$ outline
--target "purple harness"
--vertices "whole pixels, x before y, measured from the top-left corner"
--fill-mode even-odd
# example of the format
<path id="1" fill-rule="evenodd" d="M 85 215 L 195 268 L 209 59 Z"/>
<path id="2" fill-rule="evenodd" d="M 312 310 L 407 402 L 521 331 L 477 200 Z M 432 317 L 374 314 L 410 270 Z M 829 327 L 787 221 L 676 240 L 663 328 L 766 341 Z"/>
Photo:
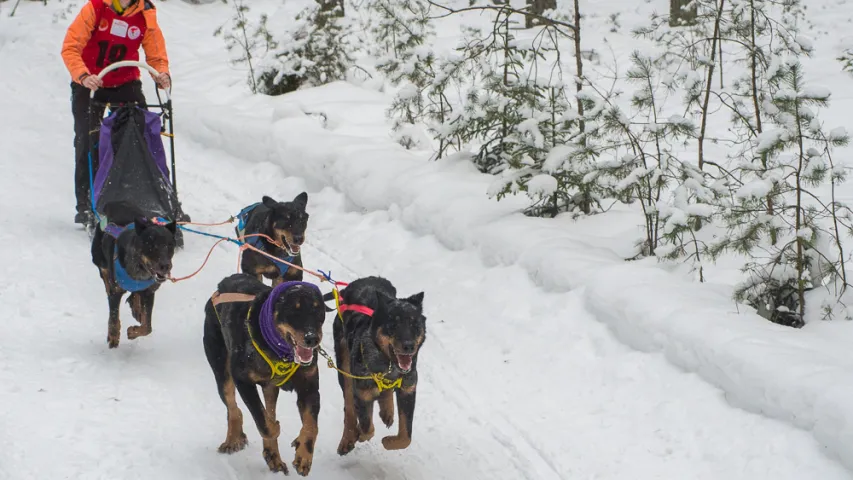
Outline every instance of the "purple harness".
<path id="1" fill-rule="evenodd" d="M 278 358 L 293 361 L 294 356 L 292 347 L 284 339 L 279 332 L 275 325 L 274 305 L 281 294 L 291 287 L 303 285 L 310 287 L 319 291 L 319 287 L 314 284 L 298 281 L 288 281 L 280 284 L 273 289 L 263 304 L 260 311 L 259 318 L 259 324 L 262 335 L 266 343 Z"/>

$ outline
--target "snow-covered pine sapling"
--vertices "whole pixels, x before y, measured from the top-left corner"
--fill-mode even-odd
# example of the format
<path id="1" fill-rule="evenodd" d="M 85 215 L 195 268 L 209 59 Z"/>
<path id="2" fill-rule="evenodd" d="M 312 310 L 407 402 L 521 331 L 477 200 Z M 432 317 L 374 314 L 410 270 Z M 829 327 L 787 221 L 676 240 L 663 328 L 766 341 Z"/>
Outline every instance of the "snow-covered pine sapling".
<path id="1" fill-rule="evenodd" d="M 344 20 L 337 9 L 325 9 L 318 5 L 312 5 L 299 13 L 290 27 L 275 38 L 276 47 L 268 52 L 259 63 L 256 73 L 259 92 L 271 95 L 279 95 L 294 91 L 303 86 L 316 86 L 343 79 L 352 63 L 351 47 L 347 39 L 349 32 Z"/>
<path id="2" fill-rule="evenodd" d="M 375 43 L 384 46 L 384 55 L 380 55 L 377 64 L 377 69 L 386 75 L 392 83 L 396 83 L 403 79 L 412 69 L 413 63 L 430 52 L 430 48 L 424 47 L 435 35 L 435 31 L 430 14 L 430 6 L 425 0 L 370 0 L 367 7 L 377 17 L 375 22 L 370 29 L 370 33 Z"/>
<path id="3" fill-rule="evenodd" d="M 376 68 L 387 77 L 393 85 L 403 85 L 398 92 L 388 112 L 389 117 L 394 119 L 394 127 L 399 143 L 407 148 L 411 148 L 421 143 L 421 136 L 415 133 L 416 125 L 431 115 L 427 108 L 433 107 L 433 102 L 426 98 L 426 91 L 435 78 L 435 57 L 430 48 L 426 45 L 435 34 L 431 21 L 429 4 L 421 0 L 372 0 L 367 6 L 378 18 L 370 29 L 374 43 L 385 45 L 384 51 L 377 60 Z"/>
<path id="4" fill-rule="evenodd" d="M 853 41 L 848 40 L 842 49 L 842 52 L 837 59 L 842 63 L 842 69 L 848 73 L 853 74 Z"/>
<path id="5" fill-rule="evenodd" d="M 253 93 L 258 93 L 258 85 L 255 74 L 255 65 L 253 61 L 267 53 L 270 49 L 275 48 L 275 42 L 267 27 L 267 15 L 261 15 L 257 23 L 253 23 L 249 17 L 249 8 L 243 0 L 233 0 L 234 14 L 227 29 L 225 24 L 216 29 L 213 36 L 222 36 L 226 44 L 227 50 L 233 54 L 232 63 L 237 65 L 246 64 L 249 71 L 249 84 Z"/>
<path id="6" fill-rule="evenodd" d="M 804 85 L 802 66 L 796 59 L 780 62 L 770 80 L 774 92 L 764 109 L 768 120 L 764 132 L 757 140 L 756 150 L 767 157 L 767 171 L 764 178 L 743 185 L 736 195 L 738 203 L 731 207 L 731 215 L 743 225 L 730 233 L 725 246 L 751 255 L 754 260 L 745 267 L 748 278 L 736 291 L 736 298 L 753 306 L 772 321 L 795 327 L 803 326 L 806 306 L 806 291 L 822 286 L 831 287 L 839 301 L 848 283 L 845 264 L 846 260 L 841 241 L 842 228 L 850 232 L 850 209 L 834 199 L 835 186 L 845 178 L 846 169 L 832 161 L 832 149 L 847 144 L 850 139 L 843 129 L 836 129 L 827 134 L 817 116 L 816 108 L 827 107 L 830 91 Z M 769 216 L 758 199 L 771 190 L 777 192 L 775 215 Z M 827 189 L 833 194 L 828 203 L 817 193 Z M 770 245 L 768 233 L 776 232 L 777 243 Z"/>
<path id="7" fill-rule="evenodd" d="M 720 104 L 731 113 L 731 131 L 734 135 L 730 157 L 736 160 L 736 168 L 731 172 L 736 176 L 728 180 L 735 184 L 751 183 L 767 169 L 767 153 L 756 151 L 757 138 L 764 134 L 767 114 L 764 110 L 774 93 L 775 84 L 769 80 L 774 74 L 778 58 L 808 55 L 813 51 L 810 42 L 798 33 L 797 25 L 802 19 L 801 0 L 729 0 L 733 8 L 727 14 L 728 22 L 724 24 L 723 34 L 729 51 L 729 58 L 746 67 L 730 81 L 732 87 L 720 96 Z M 775 215 L 774 190 L 769 190 L 763 200 L 763 207 L 769 216 Z M 770 243 L 776 243 L 775 231 L 770 230 Z M 729 176 L 729 172 L 720 168 L 722 175 Z"/>
<path id="8" fill-rule="evenodd" d="M 480 145 L 473 161 L 483 173 L 499 173 L 514 165 L 519 165 L 523 160 L 516 150 L 521 134 L 515 128 L 529 118 L 528 113 L 535 109 L 537 91 L 527 71 L 529 60 L 536 55 L 532 45 L 517 42 L 510 26 L 515 23 L 509 13 L 499 13 L 494 20 L 494 26 L 485 37 L 468 40 L 459 55 L 470 61 L 468 71 L 477 81 L 465 98 L 465 104 L 461 114 L 455 120 L 455 131 L 465 144 Z"/>
<path id="9" fill-rule="evenodd" d="M 694 228 L 697 219 L 707 217 L 707 209 L 689 207 L 696 196 L 705 197 L 710 194 L 705 191 L 700 176 L 683 165 L 683 160 L 674 153 L 674 146 L 695 135 L 695 126 L 692 121 L 676 115 L 665 116 L 665 99 L 673 90 L 662 78 L 667 76 L 662 70 L 662 59 L 647 56 L 635 51 L 631 57 L 632 65 L 627 74 L 628 81 L 638 87 L 631 98 L 632 109 L 629 115 L 616 105 L 611 105 L 603 116 L 601 126 L 612 143 L 610 148 L 612 159 L 598 162 L 594 176 L 600 187 L 608 189 L 611 195 L 624 201 L 639 201 L 644 216 L 645 238 L 638 250 L 638 256 L 659 254 L 658 249 L 663 239 L 678 239 L 681 245 L 687 229 Z M 687 180 L 692 182 L 681 184 L 683 188 L 673 197 L 672 185 Z M 670 248 L 662 252 L 668 256 L 679 249 Z"/>

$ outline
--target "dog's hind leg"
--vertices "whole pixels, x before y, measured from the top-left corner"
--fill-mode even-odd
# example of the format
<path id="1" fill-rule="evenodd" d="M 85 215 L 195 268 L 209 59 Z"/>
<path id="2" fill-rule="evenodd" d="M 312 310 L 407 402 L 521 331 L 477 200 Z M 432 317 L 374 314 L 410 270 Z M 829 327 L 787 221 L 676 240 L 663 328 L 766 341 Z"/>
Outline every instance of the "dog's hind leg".
<path id="1" fill-rule="evenodd" d="M 280 434 L 280 425 L 278 421 L 268 418 L 267 413 L 258 393 L 256 385 L 253 383 L 243 381 L 235 380 L 235 385 L 244 403 L 250 411 L 261 436 L 262 436 L 264 445 L 263 456 L 270 470 L 276 472 L 284 472 L 286 475 L 288 471 L 286 464 L 281 460 L 278 449 L 278 438 Z M 269 445 L 274 445 L 274 448 L 269 448 Z"/>
<path id="2" fill-rule="evenodd" d="M 392 390 L 387 390 L 379 394 L 379 415 L 386 427 L 390 428 L 394 422 L 394 415 L 395 411 L 394 404 L 394 395 Z"/>
<path id="3" fill-rule="evenodd" d="M 132 293 L 130 300 L 132 310 L 136 319 L 141 325 L 128 327 L 127 332 L 128 338 L 132 340 L 142 336 L 148 336 L 152 331 L 152 318 L 155 292 L 148 290 Z"/>
<path id="4" fill-rule="evenodd" d="M 411 443 L 412 430 L 416 396 L 416 384 L 407 387 L 401 388 L 396 391 L 396 397 L 399 411 L 398 426 L 398 434 L 395 436 L 387 436 L 382 439 L 382 443 L 386 450 L 398 450 L 407 448 Z"/>
<path id="5" fill-rule="evenodd" d="M 243 430 L 243 418 L 242 413 L 236 401 L 236 389 L 230 370 L 230 359 L 218 321 L 213 315 L 212 306 L 209 302 L 206 310 L 207 316 L 205 320 L 203 343 L 206 356 L 214 375 L 220 397 L 227 409 L 227 432 L 225 441 L 219 447 L 218 452 L 231 454 L 244 449 L 247 444 L 247 438 Z"/>
<path id="6" fill-rule="evenodd" d="M 378 395 L 377 388 L 373 385 L 360 387 L 356 384 L 355 409 L 358 420 L 359 432 L 358 442 L 366 442 L 373 438 L 375 431 L 373 420 L 374 403 Z M 362 380 L 358 383 L 367 382 L 371 382 Z"/>
<path id="7" fill-rule="evenodd" d="M 298 436 L 291 444 L 295 449 L 295 454 L 293 465 L 298 474 L 305 476 L 309 473 L 312 465 L 314 448 L 318 432 L 318 417 L 320 409 L 319 376 L 316 364 L 298 379 L 294 379 L 294 389 L 297 394 L 297 405 L 302 423 L 302 427 Z"/>
<path id="8" fill-rule="evenodd" d="M 226 453 L 231 454 L 243 450 L 248 443 L 246 435 L 243 430 L 243 418 L 242 413 L 236 401 L 236 391 L 234 382 L 229 373 L 225 380 L 220 386 L 220 395 L 227 408 L 227 432 L 225 441 L 220 446 L 218 450 L 221 453 Z"/>
<path id="9" fill-rule="evenodd" d="M 354 389 L 353 380 L 338 372 L 339 383 L 341 387 L 344 399 L 344 427 L 341 440 L 337 451 L 339 455 L 345 455 L 353 450 L 358 439 L 358 429 L 357 420 L 354 403 Z M 350 354 L 345 341 L 340 341 L 335 349 L 336 359 L 338 366 L 345 372 L 350 372 Z"/>

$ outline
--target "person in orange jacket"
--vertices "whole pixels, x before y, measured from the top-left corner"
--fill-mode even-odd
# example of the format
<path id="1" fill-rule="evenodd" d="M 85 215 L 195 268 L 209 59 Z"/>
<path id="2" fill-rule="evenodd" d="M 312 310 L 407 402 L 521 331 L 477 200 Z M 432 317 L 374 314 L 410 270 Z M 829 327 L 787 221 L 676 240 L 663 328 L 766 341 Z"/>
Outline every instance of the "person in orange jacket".
<path id="1" fill-rule="evenodd" d="M 125 60 L 139 60 L 139 47 L 144 50 L 147 64 L 160 73 L 153 78 L 161 88 L 168 89 L 170 85 L 169 64 L 163 35 L 157 23 L 156 10 L 150 0 L 89 0 L 68 28 L 62 47 L 62 58 L 71 76 L 72 106 L 75 134 L 75 188 L 77 212 L 74 223 L 89 225 L 94 221 L 91 209 L 88 156 L 91 141 L 97 142 L 97 133 L 105 108 L 102 104 L 109 102 L 114 103 L 136 102 L 144 105 L 146 101 L 143 93 L 139 68 L 124 67 L 113 70 L 100 79 L 96 76 L 110 64 Z M 90 91 L 94 91 L 94 100 L 102 105 L 94 104 L 91 112 L 92 128 L 90 132 Z M 97 155 L 93 155 L 93 170 L 97 169 Z"/>

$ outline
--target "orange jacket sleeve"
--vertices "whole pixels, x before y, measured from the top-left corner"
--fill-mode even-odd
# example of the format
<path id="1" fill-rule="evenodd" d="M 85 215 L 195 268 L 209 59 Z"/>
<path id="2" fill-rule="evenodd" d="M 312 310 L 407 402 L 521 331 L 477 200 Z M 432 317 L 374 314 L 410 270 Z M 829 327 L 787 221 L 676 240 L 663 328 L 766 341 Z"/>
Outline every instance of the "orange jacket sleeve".
<path id="1" fill-rule="evenodd" d="M 169 65 L 166 48 L 165 40 L 156 18 L 156 9 L 151 8 L 143 11 L 147 29 L 143 38 L 142 45 L 146 58 L 146 62 L 157 71 L 161 73 L 169 73 Z"/>
<path id="2" fill-rule="evenodd" d="M 82 58 L 82 53 L 90 38 L 95 28 L 96 16 L 95 10 L 91 2 L 87 2 L 67 30 L 65 38 L 63 43 L 61 55 L 66 66 L 73 80 L 79 83 L 82 77 L 89 72 Z"/>

